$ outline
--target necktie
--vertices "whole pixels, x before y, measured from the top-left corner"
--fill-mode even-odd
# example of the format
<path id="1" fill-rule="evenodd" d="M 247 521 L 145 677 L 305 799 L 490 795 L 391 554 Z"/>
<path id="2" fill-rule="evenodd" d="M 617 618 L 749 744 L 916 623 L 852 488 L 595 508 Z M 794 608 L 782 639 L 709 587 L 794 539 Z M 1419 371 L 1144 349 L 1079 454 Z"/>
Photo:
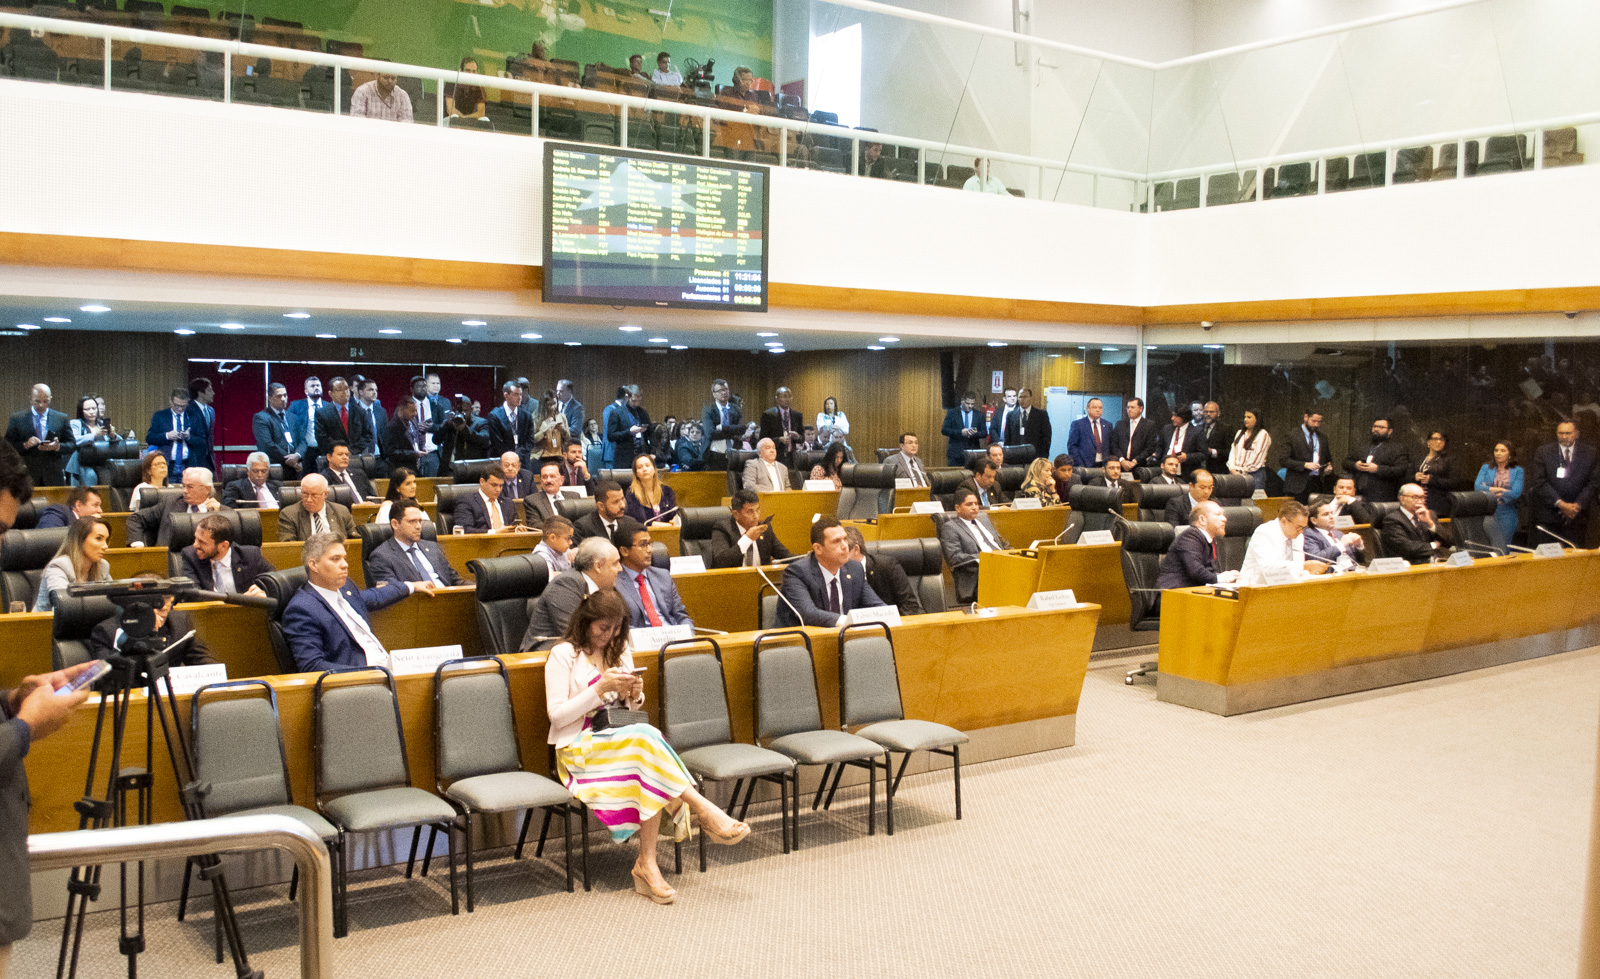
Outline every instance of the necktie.
<path id="1" fill-rule="evenodd" d="M 282 412 L 274 411 L 274 416 L 277 422 L 277 428 L 283 432 L 284 443 L 286 448 L 292 447 L 293 441 L 288 429 L 286 420 Z"/>
<path id="2" fill-rule="evenodd" d="M 981 488 L 979 490 L 981 504 L 986 508 L 989 506 L 989 501 L 987 492 Z"/>
<path id="3" fill-rule="evenodd" d="M 924 485 L 925 481 L 922 475 L 919 463 L 914 459 L 910 459 L 909 462 L 912 474 L 913 486 L 920 487 Z"/>
<path id="4" fill-rule="evenodd" d="M 578 471 L 574 468 L 569 468 L 567 471 L 566 485 L 573 486 L 578 485 Z"/>
<path id="5" fill-rule="evenodd" d="M 1294 555 L 1293 540 L 1285 539 L 1285 559 L 1292 562 Z"/>
<path id="6" fill-rule="evenodd" d="M 721 426 L 725 428 L 728 424 L 728 409 L 726 405 L 719 407 L 719 412 L 721 420 Z"/>
<path id="7" fill-rule="evenodd" d="M 755 567 L 759 565 L 759 549 L 758 542 L 752 542 L 746 551 L 742 564 L 747 567 Z"/>
<path id="8" fill-rule="evenodd" d="M 228 563 L 224 560 L 213 561 L 213 573 L 216 590 L 225 594 L 236 594 L 236 585 Z"/>
<path id="9" fill-rule="evenodd" d="M 345 598 L 342 592 L 337 594 L 340 615 L 347 629 L 370 658 L 375 656 L 381 660 L 388 655 L 378 638 L 372 632 L 363 618 Z"/>
<path id="10" fill-rule="evenodd" d="M 1217 559 L 1217 548 L 1215 539 L 1212 539 L 1210 543 L 1211 557 L 1213 566 L 1215 566 Z"/>
<path id="11" fill-rule="evenodd" d="M 35 413 L 35 423 L 36 435 L 41 441 L 45 441 L 47 432 L 46 425 L 46 416 L 41 414 Z"/>
<path id="12" fill-rule="evenodd" d="M 314 533 L 323 533 L 328 532 L 328 526 L 323 512 L 320 511 L 312 515 L 312 527 Z"/>
<path id="13" fill-rule="evenodd" d="M 1097 455 L 1101 454 L 1102 446 L 1102 439 L 1099 422 L 1095 420 L 1092 424 L 1093 437 L 1096 448 Z"/>
<path id="14" fill-rule="evenodd" d="M 424 560 L 420 551 L 420 547 L 414 545 L 407 549 L 411 560 L 419 574 L 419 580 L 425 582 L 432 582 L 436 580 L 429 566 Z"/>
<path id="15" fill-rule="evenodd" d="M 192 513 L 191 514 L 199 512 L 199 508 L 197 505 L 189 504 L 186 512 Z"/>
<path id="16" fill-rule="evenodd" d="M 180 440 L 173 443 L 173 460 L 174 464 L 181 464 L 185 457 L 186 444 Z M 175 410 L 172 415 L 174 420 L 173 427 L 173 431 L 181 430 L 181 422 Z"/>
<path id="17" fill-rule="evenodd" d="M 974 519 L 971 523 L 974 534 L 980 545 L 980 550 L 993 550 L 997 549 L 997 545 L 989 536 L 982 524 Z"/>
<path id="18" fill-rule="evenodd" d="M 782 414 L 782 418 L 784 433 L 786 434 L 791 430 L 789 410 L 787 409 L 783 409 Z"/>
<path id="19" fill-rule="evenodd" d="M 277 504 L 273 498 L 266 484 L 264 483 L 257 489 L 257 499 L 259 507 L 268 508 L 275 508 Z"/>
<path id="20" fill-rule="evenodd" d="M 1025 437 L 1028 418 L 1028 410 L 1024 408 L 1019 417 L 1019 435 Z"/>
<path id="21" fill-rule="evenodd" d="M 653 603 L 644 573 L 640 572 L 636 576 L 636 584 L 640 597 L 642 607 L 651 626 L 658 627 L 664 624 Z"/>
<path id="22" fill-rule="evenodd" d="M 1175 429 L 1172 445 L 1169 454 L 1174 455 L 1180 454 L 1183 434 L 1182 429 Z"/>
<path id="23" fill-rule="evenodd" d="M 842 614 L 842 605 L 837 576 L 829 581 L 829 611 L 836 614 Z"/>
<path id="24" fill-rule="evenodd" d="M 348 410 L 347 405 L 340 405 L 339 410 L 341 426 L 348 434 Z"/>
<path id="25" fill-rule="evenodd" d="M 501 529 L 504 525 L 499 503 L 499 500 L 486 500 L 490 523 L 491 530 L 496 530 Z"/>
<path id="26" fill-rule="evenodd" d="M 971 416 L 970 412 L 965 412 L 964 410 L 962 417 L 962 425 L 963 429 L 968 429 L 972 427 L 971 422 Z"/>

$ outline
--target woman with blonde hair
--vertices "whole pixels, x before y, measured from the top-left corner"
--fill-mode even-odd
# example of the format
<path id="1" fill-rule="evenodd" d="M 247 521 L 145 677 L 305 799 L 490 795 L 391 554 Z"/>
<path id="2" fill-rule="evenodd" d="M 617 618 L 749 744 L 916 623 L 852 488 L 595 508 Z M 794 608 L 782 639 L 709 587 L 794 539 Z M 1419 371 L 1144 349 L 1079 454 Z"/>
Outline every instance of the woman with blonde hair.
<path id="1" fill-rule="evenodd" d="M 78 518 L 69 528 L 65 539 L 56 554 L 44 568 L 33 612 L 53 612 L 53 591 L 66 589 L 72 582 L 111 581 L 109 565 L 104 556 L 109 547 L 109 528 L 97 515 Z"/>
<path id="2" fill-rule="evenodd" d="M 680 523 L 676 496 L 672 488 L 663 484 L 653 459 L 649 454 L 642 454 L 634 458 L 632 467 L 633 479 L 625 494 L 626 513 L 634 519 L 647 526 L 654 523 Z"/>
<path id="3" fill-rule="evenodd" d="M 1055 475 L 1049 459 L 1041 456 L 1033 460 L 1029 466 L 1024 480 L 1017 494 L 1017 498 L 1034 498 L 1040 501 L 1041 506 L 1056 506 L 1063 502 L 1058 495 Z"/>
<path id="4" fill-rule="evenodd" d="M 546 389 L 541 395 L 539 413 L 535 421 L 534 446 L 541 461 L 555 461 L 560 459 L 571 434 L 565 414 L 561 409 L 554 391 Z"/>

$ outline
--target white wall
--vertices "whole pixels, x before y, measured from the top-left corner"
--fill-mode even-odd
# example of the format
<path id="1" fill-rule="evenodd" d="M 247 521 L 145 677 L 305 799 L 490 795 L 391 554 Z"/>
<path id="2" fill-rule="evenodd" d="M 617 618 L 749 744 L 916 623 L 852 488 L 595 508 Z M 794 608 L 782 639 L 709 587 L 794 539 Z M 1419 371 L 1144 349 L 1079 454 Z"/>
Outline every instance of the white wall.
<path id="1" fill-rule="evenodd" d="M 1192 49 L 1196 54 L 1253 42 L 1281 37 L 1364 18 L 1433 6 L 1439 0 L 1192 0 Z"/>
<path id="2" fill-rule="evenodd" d="M 1032 35 L 1145 61 L 1161 62 L 1187 56 L 1195 52 L 1193 45 L 1194 4 L 1189 0 L 1032 0 Z"/>

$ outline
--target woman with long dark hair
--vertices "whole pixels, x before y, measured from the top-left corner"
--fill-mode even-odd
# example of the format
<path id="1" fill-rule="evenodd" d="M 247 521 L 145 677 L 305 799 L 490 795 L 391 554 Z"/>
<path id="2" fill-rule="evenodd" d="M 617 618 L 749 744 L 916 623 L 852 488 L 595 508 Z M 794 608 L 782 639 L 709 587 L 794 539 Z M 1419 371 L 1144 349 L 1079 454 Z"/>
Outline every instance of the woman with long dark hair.
<path id="1" fill-rule="evenodd" d="M 391 512 L 401 503 L 415 503 L 417 480 L 415 472 L 405 467 L 397 467 L 391 473 L 387 491 L 384 499 L 373 519 L 373 523 L 383 526 L 388 526 Z"/>
<path id="2" fill-rule="evenodd" d="M 1457 487 L 1453 472 L 1453 459 L 1448 450 L 1448 440 L 1442 431 L 1430 431 L 1426 444 L 1427 451 L 1415 474 L 1415 481 L 1423 487 L 1426 499 L 1426 506 L 1438 517 L 1449 517 L 1451 508 L 1450 493 Z"/>
<path id="3" fill-rule="evenodd" d="M 1504 551 L 1515 535 L 1519 523 L 1518 505 L 1524 489 L 1524 468 L 1518 465 L 1514 443 L 1503 438 L 1494 444 L 1492 462 L 1482 465 L 1475 481 L 1475 490 L 1495 497 L 1497 506 L 1492 518 L 1485 526 L 1493 545 Z"/>
<path id="4" fill-rule="evenodd" d="M 1227 467 L 1231 473 L 1244 475 L 1251 479 L 1254 489 L 1264 491 L 1266 484 L 1266 459 L 1271 446 L 1271 436 L 1260 424 L 1260 412 L 1247 409 L 1244 414 L 1244 427 L 1236 431 L 1227 462 Z"/>
<path id="5" fill-rule="evenodd" d="M 842 489 L 842 481 L 841 470 L 846 461 L 845 445 L 841 442 L 834 442 L 827 447 L 820 462 L 813 466 L 807 478 L 814 480 L 830 479 L 836 490 Z"/>

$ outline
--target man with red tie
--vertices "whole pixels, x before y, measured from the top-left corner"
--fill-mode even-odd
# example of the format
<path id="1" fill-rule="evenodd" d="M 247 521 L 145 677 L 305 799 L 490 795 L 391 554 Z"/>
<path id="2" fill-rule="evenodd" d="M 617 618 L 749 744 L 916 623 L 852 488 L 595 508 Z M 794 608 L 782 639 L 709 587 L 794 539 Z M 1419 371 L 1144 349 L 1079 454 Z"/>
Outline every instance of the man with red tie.
<path id="1" fill-rule="evenodd" d="M 623 598 L 631 612 L 633 628 L 645 628 L 673 625 L 693 625 L 676 589 L 669 570 L 652 566 L 651 537 L 647 528 L 630 518 L 624 518 L 612 536 L 612 543 L 617 547 L 623 568 L 616 581 L 616 590 Z"/>
<path id="2" fill-rule="evenodd" d="M 1190 513 L 1189 525 L 1178 533 L 1159 566 L 1157 588 L 1164 589 L 1204 586 L 1215 583 L 1229 583 L 1237 581 L 1239 572 L 1219 570 L 1216 540 L 1225 535 L 1226 516 L 1221 506 L 1213 501 L 1207 500 L 1194 506 Z"/>
<path id="3" fill-rule="evenodd" d="M 1108 442 L 1112 428 L 1102 420 L 1103 404 L 1100 398 L 1090 398 L 1086 406 L 1086 416 L 1074 421 L 1069 432 L 1067 451 L 1077 468 L 1092 468 L 1102 466 L 1110 456 Z"/>
<path id="4" fill-rule="evenodd" d="M 788 387 L 779 387 L 775 394 L 776 405 L 763 413 L 760 423 L 760 437 L 772 439 L 777 450 L 777 460 L 788 467 L 794 449 L 803 439 L 803 422 L 801 414 L 791 408 L 792 392 Z"/>
<path id="5" fill-rule="evenodd" d="M 368 416 L 365 411 L 354 410 L 350 404 L 351 390 L 344 377 L 335 377 L 330 380 L 328 388 L 330 400 L 324 402 L 315 415 L 315 432 L 317 444 L 325 454 L 333 444 L 343 443 L 347 446 L 362 445 L 373 439 L 373 434 L 367 430 Z"/>

